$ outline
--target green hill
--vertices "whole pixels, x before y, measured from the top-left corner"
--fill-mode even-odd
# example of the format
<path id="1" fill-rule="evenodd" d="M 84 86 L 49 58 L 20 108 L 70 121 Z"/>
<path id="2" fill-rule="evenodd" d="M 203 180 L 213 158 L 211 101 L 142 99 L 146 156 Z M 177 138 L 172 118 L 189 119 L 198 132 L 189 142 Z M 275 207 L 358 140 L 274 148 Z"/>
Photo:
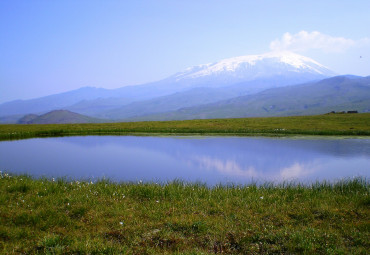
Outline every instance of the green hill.
<path id="1" fill-rule="evenodd" d="M 18 124 L 59 124 L 72 123 L 70 124 L 79 123 L 96 123 L 107 122 L 107 120 L 105 120 L 94 118 L 76 113 L 65 110 L 55 110 L 42 115 L 29 114 L 19 119 Z"/>

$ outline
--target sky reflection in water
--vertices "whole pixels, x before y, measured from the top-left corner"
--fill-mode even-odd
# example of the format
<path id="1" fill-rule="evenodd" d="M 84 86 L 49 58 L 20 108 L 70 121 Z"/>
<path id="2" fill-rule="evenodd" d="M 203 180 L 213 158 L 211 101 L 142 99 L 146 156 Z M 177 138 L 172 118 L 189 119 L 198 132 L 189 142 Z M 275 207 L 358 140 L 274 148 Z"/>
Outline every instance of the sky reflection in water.
<path id="1" fill-rule="evenodd" d="M 240 184 L 247 184 L 253 181 L 264 182 L 298 181 L 307 183 L 319 180 L 334 180 L 357 176 L 370 177 L 370 139 L 299 139 L 277 138 L 223 137 L 160 137 L 108 136 L 86 136 L 77 137 L 47 138 L 0 142 L 0 170 L 15 173 L 25 173 L 35 176 L 78 178 L 94 179 L 106 177 L 116 181 L 146 181 L 163 182 L 179 179 L 193 182 L 198 181 L 212 185 L 220 183 L 225 184 L 233 183 Z"/>

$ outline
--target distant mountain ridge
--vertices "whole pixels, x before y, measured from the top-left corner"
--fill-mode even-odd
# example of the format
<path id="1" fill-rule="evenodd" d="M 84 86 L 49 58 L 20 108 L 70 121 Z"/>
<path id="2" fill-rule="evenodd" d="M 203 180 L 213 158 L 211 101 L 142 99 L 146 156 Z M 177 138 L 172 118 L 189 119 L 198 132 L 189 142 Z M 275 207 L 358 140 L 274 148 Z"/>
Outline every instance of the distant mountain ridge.
<path id="1" fill-rule="evenodd" d="M 275 52 L 260 55 L 244 56 L 226 59 L 213 63 L 192 67 L 159 81 L 135 86 L 128 86 L 116 89 L 107 89 L 87 87 L 59 94 L 28 100 L 18 100 L 0 104 L 0 119 L 8 120 L 15 119 L 10 115 L 42 114 L 59 109 L 67 109 L 74 112 L 91 116 L 115 119 L 126 118 L 146 114 L 159 113 L 221 100 L 230 99 L 234 97 L 253 94 L 267 89 L 308 82 L 315 80 L 319 80 L 335 75 L 329 69 L 309 58 L 288 52 Z M 161 102 L 174 100 L 170 98 L 180 97 L 181 95 L 189 97 L 189 101 L 183 100 L 159 107 Z M 136 112 L 133 108 L 136 103 L 141 111 Z M 158 105 L 150 108 L 149 104 Z M 212 96 L 207 97 L 207 93 Z M 150 111 L 146 111 L 149 107 Z"/>

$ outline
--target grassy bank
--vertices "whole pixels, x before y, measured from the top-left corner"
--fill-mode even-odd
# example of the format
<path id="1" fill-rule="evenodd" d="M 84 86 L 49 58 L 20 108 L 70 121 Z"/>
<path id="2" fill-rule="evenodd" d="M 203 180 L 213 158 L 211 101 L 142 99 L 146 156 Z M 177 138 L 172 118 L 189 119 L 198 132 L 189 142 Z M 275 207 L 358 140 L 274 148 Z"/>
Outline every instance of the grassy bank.
<path id="1" fill-rule="evenodd" d="M 0 253 L 5 254 L 23 253 L 32 254 L 86 254 L 213 254 L 218 253 L 239 254 L 366 254 L 370 248 L 370 211 L 369 184 L 366 180 L 360 179 L 343 181 L 336 184 L 318 183 L 311 186 L 290 185 L 280 186 L 267 185 L 258 187 L 254 185 L 239 187 L 215 187 L 211 188 L 201 185 L 176 182 L 164 185 L 150 184 L 111 183 L 107 181 L 100 181 L 96 183 L 60 180 L 34 179 L 23 176 L 12 176 L 2 173 L 0 177 Z"/>
<path id="2" fill-rule="evenodd" d="M 142 134 L 209 134 L 242 135 L 332 135 L 359 136 L 370 136 L 370 113 L 364 113 L 362 114 L 335 114 L 311 116 L 285 117 L 255 118 L 231 119 L 195 120 L 181 121 L 134 122 L 118 123 L 82 124 L 69 124 L 15 125 L 0 125 L 0 140 L 17 139 L 35 137 L 68 136 L 69 135 L 107 135 Z"/>

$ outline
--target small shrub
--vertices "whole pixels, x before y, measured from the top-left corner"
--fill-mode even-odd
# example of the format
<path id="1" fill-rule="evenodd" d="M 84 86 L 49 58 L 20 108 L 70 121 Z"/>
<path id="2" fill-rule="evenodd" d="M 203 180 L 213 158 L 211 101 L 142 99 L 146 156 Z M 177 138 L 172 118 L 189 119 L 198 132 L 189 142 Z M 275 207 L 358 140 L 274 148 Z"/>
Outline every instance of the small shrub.
<path id="1" fill-rule="evenodd" d="M 6 189 L 8 191 L 6 192 L 12 193 L 17 192 L 24 193 L 28 192 L 31 188 L 27 183 L 18 183 L 20 184 L 13 185 Z"/>
<path id="2" fill-rule="evenodd" d="M 0 241 L 6 241 L 10 240 L 10 237 L 11 239 L 9 232 L 4 229 L 0 229 Z"/>
<path id="3" fill-rule="evenodd" d="M 175 232 L 180 232 L 185 235 L 198 234 L 206 232 L 208 228 L 205 222 L 203 221 L 195 221 L 197 222 L 189 223 L 168 223 L 167 226 L 169 229 Z"/>
<path id="4" fill-rule="evenodd" d="M 70 242 L 66 239 L 61 238 L 59 235 L 47 235 L 49 236 L 45 236 L 39 243 L 37 247 L 38 250 L 48 254 L 63 254 L 66 247 L 69 243 Z"/>
<path id="5" fill-rule="evenodd" d="M 35 217 L 34 216 L 29 214 L 30 213 L 23 212 L 19 214 L 14 216 L 13 219 L 13 223 L 17 226 L 28 226 L 26 225 L 32 226 L 36 225 L 37 221 Z"/>
<path id="6" fill-rule="evenodd" d="M 87 213 L 88 209 L 85 207 L 84 207 L 80 206 L 82 207 L 77 207 L 72 209 L 70 213 L 70 217 L 72 218 L 79 219 L 83 217 Z"/>

